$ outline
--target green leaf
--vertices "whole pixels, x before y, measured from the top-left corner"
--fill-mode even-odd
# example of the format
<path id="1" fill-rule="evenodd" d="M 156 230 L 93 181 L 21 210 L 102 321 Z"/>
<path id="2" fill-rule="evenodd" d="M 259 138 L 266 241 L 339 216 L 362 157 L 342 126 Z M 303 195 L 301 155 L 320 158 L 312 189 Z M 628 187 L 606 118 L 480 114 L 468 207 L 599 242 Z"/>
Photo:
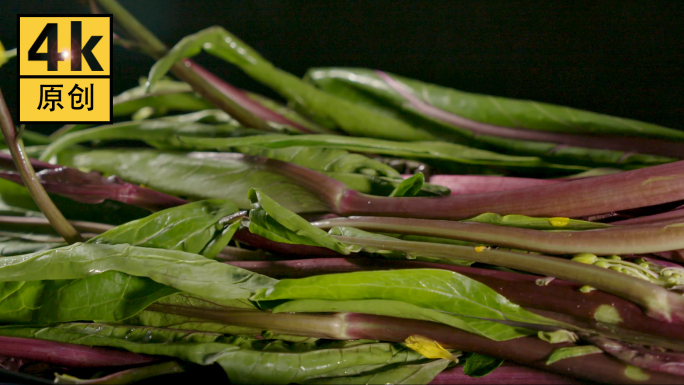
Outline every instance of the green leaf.
<path id="1" fill-rule="evenodd" d="M 418 173 L 406 179 L 398 186 L 395 189 L 389 196 L 392 197 L 408 197 L 415 196 L 421 189 L 425 181 L 423 173 Z"/>
<path id="2" fill-rule="evenodd" d="M 139 121 L 125 122 L 91 128 L 67 133 L 59 137 L 44 150 L 40 158 L 46 161 L 57 155 L 63 150 L 80 143 L 95 141 L 128 140 L 135 140 L 146 141 L 160 148 L 176 148 L 180 147 L 179 137 L 232 137 L 246 135 L 257 135 L 262 133 L 256 130 L 244 128 L 238 125 L 234 121 L 221 124 L 208 124 L 196 122 L 200 118 L 207 115 L 195 113 L 186 115 Z"/>
<path id="3" fill-rule="evenodd" d="M 471 377 L 483 377 L 489 374 L 500 366 L 505 360 L 481 354 L 476 353 L 469 355 L 463 369 L 463 373 Z"/>
<path id="4" fill-rule="evenodd" d="M 392 270 L 323 275 L 297 279 L 285 279 L 268 288 L 259 291 L 250 298 L 254 301 L 291 300 L 296 299 L 351 300 L 379 299 L 401 301 L 423 308 L 444 312 L 454 315 L 464 315 L 492 320 L 497 320 L 539 324 L 556 324 L 556 322 L 530 312 L 511 302 L 484 284 L 455 272 L 433 269 L 411 269 L 407 270 Z"/>
<path id="5" fill-rule="evenodd" d="M 149 93 L 144 83 L 139 86 L 127 90 L 113 98 L 113 115 L 118 117 L 133 114 L 143 108 L 152 108 L 155 115 L 163 115 L 170 111 L 196 111 L 214 108 L 212 104 L 201 97 L 195 94 L 190 85 L 180 82 L 167 79 L 162 79 L 156 83 Z"/>
<path id="6" fill-rule="evenodd" d="M 220 27 L 212 27 L 184 38 L 153 66 L 148 77 L 148 84 L 153 85 L 168 72 L 172 65 L 181 59 L 197 55 L 203 50 L 222 59 L 234 64 L 258 81 L 270 87 L 287 99 L 296 100 L 306 110 L 307 114 L 329 122 L 333 122 L 347 133 L 401 140 L 431 140 L 433 136 L 401 121 L 321 91 L 290 74 L 276 68 L 243 42 Z"/>
<path id="7" fill-rule="evenodd" d="M 537 157 L 508 155 L 470 147 L 459 144 L 434 141 L 424 141 L 411 143 L 360 137 L 325 135 L 289 135 L 271 134 L 237 138 L 217 138 L 185 137 L 180 140 L 183 149 L 231 151 L 238 146 L 256 146 L 268 148 L 281 148 L 299 146 L 337 148 L 355 152 L 376 154 L 421 161 L 439 170 L 457 173 L 506 173 L 515 175 L 539 177 L 557 175 L 567 175 L 587 171 L 588 167 L 573 165 L 564 165 L 548 163 Z"/>
<path id="8" fill-rule="evenodd" d="M 127 245 L 75 244 L 61 248 L 27 255 L 5 257 L 0 260 L 0 316 L 1 322 L 23 322 L 44 323 L 83 320 L 121 320 L 132 316 L 153 302 L 178 291 L 183 291 L 211 300 L 226 300 L 247 298 L 258 289 L 268 287 L 274 283 L 273 279 L 208 259 L 199 255 L 179 251 L 144 248 Z"/>
<path id="9" fill-rule="evenodd" d="M 311 69 L 304 78 L 324 91 L 365 107 L 374 109 L 428 131 L 443 139 L 471 146 L 514 154 L 539 156 L 552 162 L 593 166 L 618 166 L 622 168 L 640 167 L 668 162 L 674 159 L 664 157 L 570 146 L 564 147 L 554 143 L 519 140 L 486 135 L 474 135 L 472 131 L 457 127 L 422 113 L 407 103 L 407 99 L 393 88 L 374 71 L 360 68 Z M 525 128 L 532 130 L 571 134 L 631 136 L 655 138 L 684 141 L 684 134 L 679 131 L 647 123 L 542 103 L 468 93 L 389 74 L 408 91 L 423 102 L 442 110 L 474 121 L 506 127 Z"/>
<path id="10" fill-rule="evenodd" d="M 250 189 L 248 195 L 254 208 L 250 213 L 250 221 L 249 228 L 250 232 L 257 234 L 278 242 L 293 244 L 300 244 L 325 247 L 343 254 L 351 253 L 342 243 L 324 231 L 312 225 L 308 221 L 280 205 L 258 189 Z"/>
<path id="11" fill-rule="evenodd" d="M 275 313 L 304 312 L 345 312 L 370 314 L 421 320 L 440 323 L 497 341 L 503 341 L 536 334 L 530 330 L 511 326 L 488 320 L 456 315 L 415 305 L 407 302 L 396 300 L 385 300 L 371 299 L 357 300 L 301 299 L 288 301 L 282 304 L 278 304 L 271 310 Z M 268 307 L 268 302 L 260 305 Z"/>
<path id="12" fill-rule="evenodd" d="M 230 226 L 219 223 L 222 219 L 237 212 L 238 208 L 231 201 L 219 200 L 205 200 L 167 209 L 153 214 L 147 217 L 121 225 L 91 239 L 86 243 L 101 244 L 129 244 L 136 246 L 172 250 L 179 250 L 197 254 L 201 254 L 208 258 L 214 258 L 228 243 L 237 229 L 236 225 Z"/>
<path id="13" fill-rule="evenodd" d="M 134 326 L 115 326 L 103 324 L 64 324 L 59 326 L 38 328 L 0 327 L 0 335 L 40 339 L 96 346 L 106 346 L 119 348 L 138 353 L 168 356 L 177 358 L 201 365 L 220 364 L 226 372 L 231 383 L 267 383 L 280 384 L 301 383 L 318 379 L 369 374 L 392 365 L 415 364 L 425 362 L 420 355 L 400 344 L 365 341 L 358 342 L 334 341 L 318 343 L 291 343 L 283 341 L 260 340 L 237 337 L 224 337 L 217 333 L 213 333 Z"/>
<path id="14" fill-rule="evenodd" d="M 265 193 L 279 201 L 285 207 L 296 212 L 316 212 L 327 211 L 327 207 L 310 191 L 297 185 L 290 179 L 280 174 L 259 168 L 253 164 L 239 159 L 215 159 L 209 154 L 161 152 L 153 150 L 135 150 L 120 149 L 91 151 L 60 157 L 60 164 L 87 169 L 94 169 L 109 175 L 117 175 L 127 181 L 144 185 L 155 190 L 196 200 L 207 199 L 224 199 L 232 201 L 241 209 L 251 209 L 251 204 L 247 197 L 247 192 L 254 187 L 261 188 Z"/>
<path id="15" fill-rule="evenodd" d="M 300 165 L 315 170 L 323 172 L 332 177 L 348 184 L 350 188 L 379 195 L 387 195 L 403 181 L 396 170 L 383 163 L 358 154 L 351 154 L 344 149 L 315 146 L 298 146 L 283 148 L 267 148 L 256 144 L 231 147 L 230 151 L 275 159 Z M 186 140 L 193 137 L 208 138 L 216 138 L 251 136 L 262 136 L 263 132 L 251 129 L 247 129 L 231 124 L 214 125 L 194 123 L 184 116 L 182 118 L 176 117 L 134 122 L 126 122 L 69 133 L 59 138 L 42 152 L 41 159 L 48 160 L 73 145 L 88 141 L 119 140 L 141 140 L 160 149 L 183 148 Z M 435 185 L 426 185 L 420 191 L 420 195 L 448 195 L 449 189 Z"/>
<path id="16" fill-rule="evenodd" d="M 546 365 L 550 365 L 558 361 L 565 359 L 571 358 L 578 357 L 591 354 L 604 353 L 601 349 L 595 346 L 591 345 L 584 346 L 577 346 L 560 348 L 553 351 L 547 360 Z"/>
<path id="17" fill-rule="evenodd" d="M 93 320 L 97 319 L 113 321 L 129 317 L 160 298 L 173 294 L 176 290 L 143 277 L 136 277 L 116 271 L 107 271 L 99 274 L 73 279 L 39 280 L 0 282 L 0 323 L 26 323 L 41 324 L 82 320 Z M 3 257 L 2 262 L 6 260 L 13 257 Z"/>
<path id="18" fill-rule="evenodd" d="M 449 360 L 440 359 L 423 363 L 412 364 L 397 366 L 388 364 L 389 368 L 383 368 L 370 374 L 344 377 L 327 378 L 304 382 L 307 384 L 324 385 L 325 384 L 334 385 L 338 384 L 342 385 L 349 384 L 367 385 L 404 384 L 428 384 L 442 371 L 450 364 Z"/>
<path id="19" fill-rule="evenodd" d="M 520 215 L 501 215 L 493 213 L 484 213 L 474 217 L 463 221 L 466 222 L 477 222 L 504 226 L 542 230 L 589 230 L 613 227 L 609 224 L 564 218 L 555 218 L 531 217 Z"/>

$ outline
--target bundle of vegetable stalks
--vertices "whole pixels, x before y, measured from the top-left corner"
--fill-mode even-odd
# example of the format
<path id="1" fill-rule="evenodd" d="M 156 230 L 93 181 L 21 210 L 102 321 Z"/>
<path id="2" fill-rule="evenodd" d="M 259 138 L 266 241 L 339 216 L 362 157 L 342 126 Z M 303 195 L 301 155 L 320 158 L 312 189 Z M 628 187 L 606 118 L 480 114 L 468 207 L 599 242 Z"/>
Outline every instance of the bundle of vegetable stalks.
<path id="1" fill-rule="evenodd" d="M 116 43 L 158 60 L 140 86 L 113 98 L 118 123 L 99 127 L 69 125 L 47 137 L 16 126 L 0 97 L 0 124 L 7 148 L 0 156 L 0 364 L 3 376 L 19 382 L 124 383 L 160 378 L 242 383 L 313 384 L 575 383 L 582 382 L 653 384 L 684 383 L 684 209 L 683 132 L 636 121 L 541 103 L 470 94 L 379 71 L 354 68 L 317 68 L 301 79 L 279 69 L 226 30 L 216 26 L 188 36 L 169 49 L 114 0 L 96 0 L 90 10 L 114 15 Z M 285 104 L 236 88 L 190 59 L 203 51 L 224 60 L 281 95 Z"/>

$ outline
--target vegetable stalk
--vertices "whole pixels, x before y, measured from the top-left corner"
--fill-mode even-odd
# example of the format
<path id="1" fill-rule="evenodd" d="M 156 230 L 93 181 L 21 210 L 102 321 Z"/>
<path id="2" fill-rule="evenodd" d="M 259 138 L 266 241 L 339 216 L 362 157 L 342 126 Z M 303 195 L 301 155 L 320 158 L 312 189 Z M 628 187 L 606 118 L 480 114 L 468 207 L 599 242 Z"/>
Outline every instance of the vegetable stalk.
<path id="1" fill-rule="evenodd" d="M 564 231 L 562 226 L 558 227 L 558 231 L 547 231 L 501 226 L 484 223 L 462 222 L 405 218 L 373 217 L 352 217 L 348 218 L 335 218 L 314 222 L 313 225 L 326 230 L 336 226 L 346 226 L 373 232 L 409 234 L 453 239 L 553 254 L 575 254 L 584 252 L 600 255 L 653 253 L 680 249 L 684 249 L 684 226 L 652 224 L 613 227 L 601 229 L 578 231 Z"/>
<path id="2" fill-rule="evenodd" d="M 43 212 L 48 219 L 55 230 L 69 243 L 81 242 L 83 239 L 76 229 L 70 224 L 51 200 L 42 186 L 29 160 L 24 151 L 21 139 L 17 137 L 15 129 L 1 90 L 0 91 L 0 128 L 11 153 L 14 162 L 17 168 L 19 175 L 39 209 Z"/>
<path id="3" fill-rule="evenodd" d="M 185 63 L 175 63 L 172 68 L 172 72 L 180 79 L 191 85 L 202 96 L 246 126 L 268 131 L 272 131 L 271 127 L 263 120 L 242 107 L 217 88 L 205 77 L 200 73 L 196 72 Z M 132 15 L 115 0 L 96 0 L 102 7 L 113 14 L 116 22 L 141 45 L 144 46 L 144 50 L 158 59 L 167 53 L 167 47 Z"/>

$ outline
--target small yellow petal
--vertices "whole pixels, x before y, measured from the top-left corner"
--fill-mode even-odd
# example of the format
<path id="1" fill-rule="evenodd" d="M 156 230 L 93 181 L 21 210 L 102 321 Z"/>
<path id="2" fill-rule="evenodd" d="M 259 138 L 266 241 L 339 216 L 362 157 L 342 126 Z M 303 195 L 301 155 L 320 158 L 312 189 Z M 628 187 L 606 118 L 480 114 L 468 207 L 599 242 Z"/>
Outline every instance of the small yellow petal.
<path id="1" fill-rule="evenodd" d="M 407 347 L 418 352 L 427 358 L 434 359 L 438 359 L 438 358 L 451 360 L 458 364 L 459 361 L 457 356 L 461 354 L 452 354 L 435 341 L 419 335 L 413 335 L 408 337 L 405 341 Z"/>
<path id="2" fill-rule="evenodd" d="M 479 246 L 476 246 L 475 249 L 476 252 L 482 252 L 488 248 L 487 246 L 482 246 L 483 245 Z"/>
<path id="3" fill-rule="evenodd" d="M 549 218 L 549 222 L 552 226 L 557 227 L 561 227 L 565 226 L 569 223 L 570 219 L 569 218 L 561 217 L 555 217 L 553 218 Z"/>

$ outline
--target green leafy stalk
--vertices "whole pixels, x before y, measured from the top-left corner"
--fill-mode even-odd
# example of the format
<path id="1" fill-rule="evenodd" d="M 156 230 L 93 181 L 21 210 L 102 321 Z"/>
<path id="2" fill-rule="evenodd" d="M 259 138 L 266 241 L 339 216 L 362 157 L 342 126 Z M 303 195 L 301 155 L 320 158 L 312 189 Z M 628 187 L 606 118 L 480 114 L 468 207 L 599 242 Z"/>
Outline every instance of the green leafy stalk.
<path id="1" fill-rule="evenodd" d="M 651 253 L 672 250 L 684 249 L 684 226 L 672 225 L 647 225 L 611 227 L 586 231 L 566 231 L 565 227 L 570 221 L 566 218 L 549 218 L 550 224 L 556 223 L 553 231 L 547 231 L 499 226 L 485 223 L 461 222 L 404 218 L 370 217 L 353 217 L 349 218 L 336 218 L 315 222 L 315 226 L 327 230 L 336 226 L 347 226 L 373 232 L 409 234 L 460 240 L 552 254 L 576 254 L 585 252 L 600 255 Z"/>
<path id="2" fill-rule="evenodd" d="M 675 293 L 646 281 L 630 277 L 612 270 L 547 256 L 464 246 L 397 240 L 386 240 L 380 241 L 372 239 L 335 236 L 343 243 L 356 246 L 404 252 L 408 255 L 419 255 L 437 258 L 467 260 L 501 266 L 581 283 L 616 295 L 634 302 L 643 307 L 651 317 L 668 322 L 684 322 L 684 299 Z"/>
<path id="3" fill-rule="evenodd" d="M 667 157 L 680 158 L 683 136 L 680 132 L 651 124 L 542 103 L 467 93 L 367 69 L 330 68 L 309 70 L 305 78 L 325 91 L 362 105 L 374 108 L 430 130 L 446 130 L 441 136 L 447 139 L 482 148 L 492 148 L 508 153 L 542 156 L 546 159 L 562 163 L 566 162 L 601 165 L 613 164 L 623 167 L 652 164 L 667 161 Z M 653 154 L 661 156 L 641 155 Z"/>
<path id="4" fill-rule="evenodd" d="M 3 257 L 0 264 L 0 320 L 5 323 L 28 323 L 41 324 L 82 320 L 95 320 L 118 321 L 133 316 L 155 301 L 180 291 L 200 296 L 208 300 L 221 301 L 250 297 L 257 289 L 274 284 L 273 279 L 215 261 L 196 254 L 179 251 L 147 248 L 127 245 L 77 244 L 66 247 L 20 256 Z"/>
<path id="5" fill-rule="evenodd" d="M 278 69 L 237 38 L 220 27 L 213 27 L 184 38 L 171 49 L 167 55 L 157 62 L 150 72 L 148 84 L 152 85 L 177 64 L 181 60 L 198 54 L 203 50 L 239 66 L 243 70 L 259 81 L 269 85 L 288 99 L 296 99 L 306 106 L 307 111 L 314 112 L 314 116 L 322 117 L 327 120 L 331 120 L 350 133 L 363 133 L 368 136 L 377 136 L 379 132 L 392 132 L 391 139 L 402 140 L 428 140 L 434 137 L 398 120 L 321 91 L 290 74 Z"/>
<path id="6" fill-rule="evenodd" d="M 97 324 L 65 324 L 54 327 L 10 327 L 0 328 L 0 334 L 5 335 L 21 336 L 96 346 L 109 346 L 140 353 L 173 357 L 204 366 L 218 364 L 224 369 L 231 383 L 240 384 L 263 383 L 279 384 L 302 383 L 314 380 L 368 374 L 406 364 L 416 364 L 426 362 L 421 355 L 398 343 L 367 341 L 331 341 L 316 343 L 263 340 L 231 336 L 223 336 L 219 333 L 213 333 L 134 326 Z"/>
<path id="7" fill-rule="evenodd" d="M 684 298 L 657 285 L 610 270 L 595 266 L 543 255 L 500 250 L 493 250 L 483 246 L 474 247 L 437 243 L 400 240 L 384 236 L 350 236 L 330 235 L 335 233 L 335 227 L 328 234 L 321 231 L 316 232 L 310 229 L 315 227 L 301 218 L 295 222 L 292 218 L 296 215 L 269 199 L 269 204 L 261 207 L 276 221 L 282 218 L 291 224 L 289 228 L 270 226 L 276 236 L 281 238 L 288 237 L 288 233 L 306 231 L 309 235 L 306 240 L 306 244 L 326 247 L 332 242 L 331 238 L 337 239 L 351 251 L 367 250 L 371 252 L 386 250 L 404 253 L 409 258 L 417 256 L 440 258 L 444 260 L 465 260 L 490 264 L 576 282 L 591 286 L 616 295 L 641 305 L 651 317 L 669 322 L 684 322 Z M 263 233 L 264 236 L 278 240 L 267 233 Z"/>
<path id="8" fill-rule="evenodd" d="M 189 84 L 206 99 L 235 118 L 246 126 L 268 131 L 272 131 L 271 127 L 264 121 L 243 108 L 225 95 L 208 81 L 183 63 L 175 63 L 171 71 L 182 80 Z M 96 0 L 101 6 L 114 15 L 115 21 L 143 47 L 146 52 L 157 58 L 166 54 L 167 47 L 139 22 L 124 8 L 115 0 Z"/>
<path id="9" fill-rule="evenodd" d="M 14 162 L 23 182 L 36 204 L 50 222 L 57 232 L 69 243 L 81 242 L 83 239 L 80 234 L 66 219 L 52 201 L 38 179 L 28 157 L 26 155 L 22 145 L 21 138 L 17 136 L 10 114 L 1 91 L 0 92 L 0 128 L 11 153 Z"/>

